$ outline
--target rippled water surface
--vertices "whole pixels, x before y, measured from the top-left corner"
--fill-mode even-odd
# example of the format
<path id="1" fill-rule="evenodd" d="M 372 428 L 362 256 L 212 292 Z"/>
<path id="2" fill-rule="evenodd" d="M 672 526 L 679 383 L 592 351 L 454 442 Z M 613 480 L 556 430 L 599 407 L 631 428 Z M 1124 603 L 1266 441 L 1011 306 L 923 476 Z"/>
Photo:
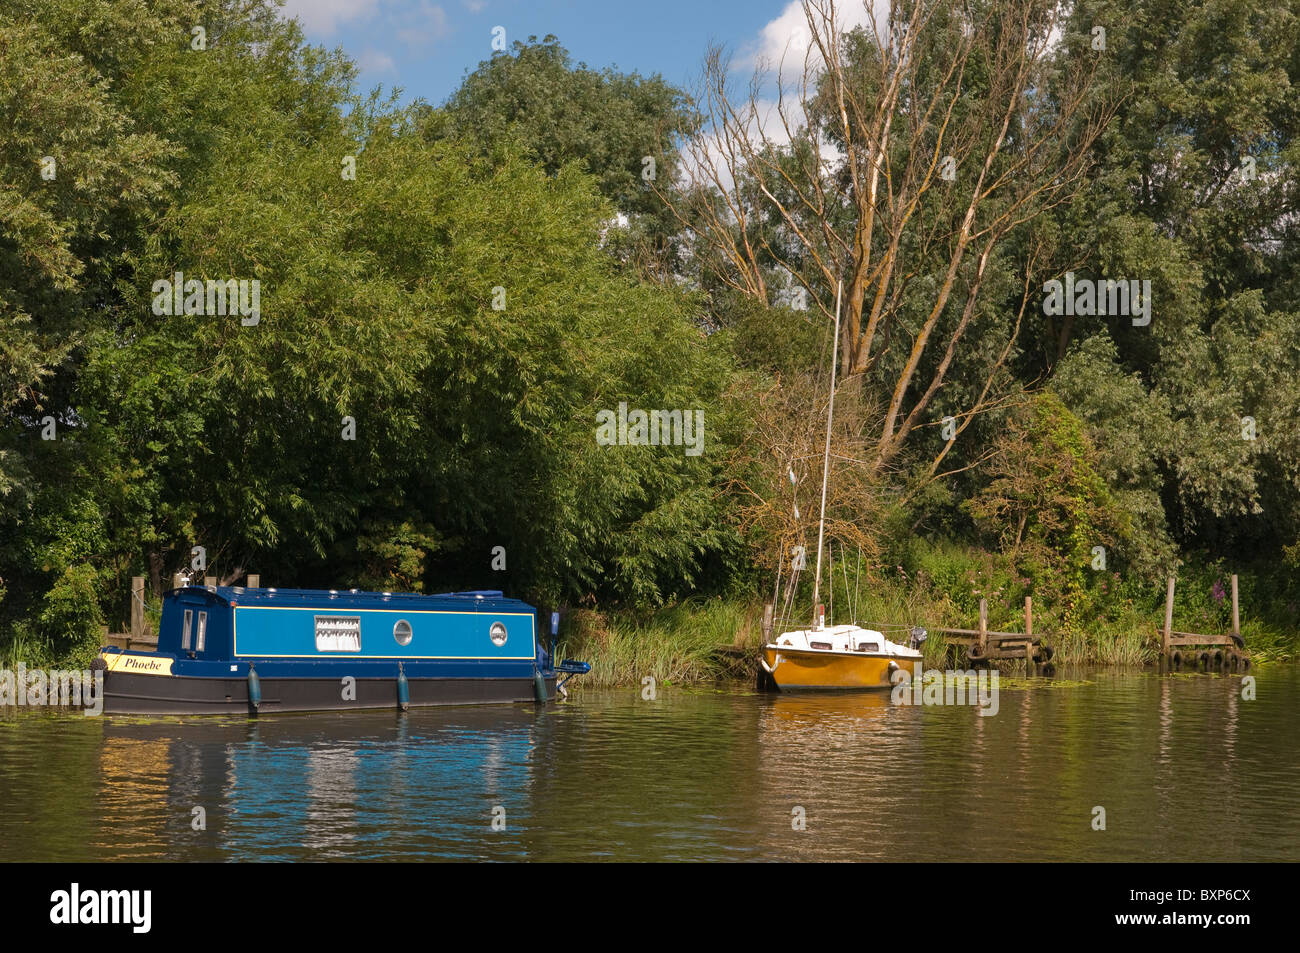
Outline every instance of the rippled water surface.
<path id="1" fill-rule="evenodd" d="M 262 717 L 157 719 L 90 718 L 75 714 L 0 708 L 0 860 L 244 859 L 819 860 L 1300 860 L 1300 667 L 1276 666 L 1256 670 L 1256 699 L 1242 699 L 1242 677 L 1091 673 L 1036 684 L 1002 681 L 997 715 L 982 718 L 973 707 L 892 707 L 887 695 L 768 695 L 750 691 L 661 688 L 655 701 L 642 700 L 640 689 L 580 693 L 559 705 Z M 1094 807 L 1105 808 L 1105 831 L 1093 830 Z M 207 829 L 193 829 L 199 807 Z"/>

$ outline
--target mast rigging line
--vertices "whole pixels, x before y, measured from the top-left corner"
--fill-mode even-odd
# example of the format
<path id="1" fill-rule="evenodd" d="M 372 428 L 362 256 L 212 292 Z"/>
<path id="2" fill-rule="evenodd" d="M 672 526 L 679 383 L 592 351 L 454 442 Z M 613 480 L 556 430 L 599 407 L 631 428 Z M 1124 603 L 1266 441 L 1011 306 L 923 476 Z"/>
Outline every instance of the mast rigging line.
<path id="1" fill-rule="evenodd" d="M 838 345 L 842 292 L 842 280 L 837 283 L 837 292 L 830 381 L 830 391 L 828 405 L 827 428 L 823 461 L 823 471 L 816 571 L 814 580 L 813 607 L 814 612 L 813 625 L 817 622 L 816 614 L 820 588 L 820 575 L 824 537 L 824 524 L 833 418 L 836 374 L 838 359 Z"/>

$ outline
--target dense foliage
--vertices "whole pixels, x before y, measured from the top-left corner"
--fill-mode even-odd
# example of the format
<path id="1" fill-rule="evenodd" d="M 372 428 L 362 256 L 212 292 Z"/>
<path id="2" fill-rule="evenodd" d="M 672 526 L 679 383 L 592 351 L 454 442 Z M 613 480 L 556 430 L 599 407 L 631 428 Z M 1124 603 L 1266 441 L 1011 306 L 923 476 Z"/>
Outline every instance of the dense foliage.
<path id="1" fill-rule="evenodd" d="M 834 83 L 814 86 L 812 128 L 761 154 L 792 191 L 768 194 L 758 171 L 734 184 L 756 217 L 744 229 L 719 211 L 724 194 L 686 186 L 680 173 L 708 118 L 662 78 L 575 65 L 554 36 L 515 45 L 471 72 L 447 104 L 406 106 L 357 91 L 349 59 L 306 44 L 272 0 L 0 0 L 0 654 L 83 658 L 126 614 L 129 577 L 145 574 L 153 600 L 180 570 L 238 581 L 248 571 L 267 582 L 412 590 L 495 586 L 549 604 L 647 608 L 698 593 L 768 594 L 783 549 L 813 538 L 832 329 L 824 311 L 791 309 L 801 284 L 821 306 L 835 300 L 815 261 L 822 237 L 800 249 L 774 204 L 799 194 L 798 176 L 813 172 L 824 195 L 848 195 L 856 187 L 842 154 L 837 168 L 808 163 L 818 127 L 833 144 Z M 1058 621 L 1074 629 L 1110 612 L 1117 591 L 1160 593 L 1159 580 L 1181 564 L 1215 581 L 1225 565 L 1300 563 L 1300 1 L 1080 2 L 1072 8 L 1033 108 L 1061 114 L 1065 79 L 1087 74 L 1106 126 L 1093 141 L 1076 124 L 1040 120 L 1045 149 L 1086 146 L 1071 162 L 1077 191 L 1068 203 L 1001 192 L 972 218 L 1007 225 L 987 254 L 953 266 L 952 299 L 934 309 L 970 179 L 929 202 L 893 236 L 907 277 L 861 365 L 837 398 L 831 538 L 881 584 L 931 558 L 916 540 L 954 541 L 996 554 L 998 573 L 1060 607 Z M 1149 325 L 1123 317 L 1063 318 L 1043 313 L 1043 282 L 1073 271 L 1081 279 L 1148 278 L 1154 287 Z M 703 422 L 702 446 L 605 445 L 595 437 L 601 411 L 678 410 Z M 997 65 L 972 52 L 968 88 L 954 108 L 953 127 L 970 129 L 962 170 L 990 146 L 984 108 L 997 95 Z M 766 249 L 752 259 L 755 281 L 741 282 L 688 218 L 700 210 Z M 860 31 L 843 38 L 843 77 L 866 97 L 879 96 L 876 51 Z M 918 53 L 917 82 L 939 87 L 958 16 L 937 17 Z M 1283 575 L 1249 586 L 1283 624 L 1295 625 L 1295 591 Z M 258 282 L 258 311 L 217 310 L 204 283 Z M 798 218 L 826 238 L 860 232 L 851 202 Z M 953 354 L 907 352 L 928 320 Z M 926 128 L 894 142 L 900 165 L 930 147 Z M 1024 142 L 1012 142 L 990 174 L 1014 170 Z M 1106 23 L 1106 50 L 1091 49 L 1093 24 Z M 960 437 L 940 436 L 941 419 L 956 414 Z M 972 5 L 998 25 L 999 0 Z M 158 286 L 183 275 L 179 299 Z M 1105 574 L 1095 573 L 1095 547 L 1105 547 Z"/>

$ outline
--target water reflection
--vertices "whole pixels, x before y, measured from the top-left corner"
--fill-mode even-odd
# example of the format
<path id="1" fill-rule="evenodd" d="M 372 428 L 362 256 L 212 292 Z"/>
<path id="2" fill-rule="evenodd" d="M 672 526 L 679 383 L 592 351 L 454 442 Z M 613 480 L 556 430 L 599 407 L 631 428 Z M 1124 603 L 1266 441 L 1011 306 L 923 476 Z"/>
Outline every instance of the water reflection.
<path id="1" fill-rule="evenodd" d="M 889 859 L 1263 860 L 1300 858 L 1300 822 L 1292 807 L 1300 760 L 1292 740 L 1299 725 L 1300 667 L 1260 670 L 1258 701 L 1241 700 L 1239 677 L 1091 673 L 1050 683 L 1002 682 L 998 715 L 981 717 L 974 706 L 893 706 L 887 693 L 766 695 L 743 691 L 663 690 L 654 702 L 641 699 L 638 690 L 581 693 L 564 705 L 279 716 L 256 719 L 96 719 L 9 710 L 0 714 L 0 860 L 157 859 Z M 1107 830 L 1091 828 L 1096 805 L 1106 808 Z"/>

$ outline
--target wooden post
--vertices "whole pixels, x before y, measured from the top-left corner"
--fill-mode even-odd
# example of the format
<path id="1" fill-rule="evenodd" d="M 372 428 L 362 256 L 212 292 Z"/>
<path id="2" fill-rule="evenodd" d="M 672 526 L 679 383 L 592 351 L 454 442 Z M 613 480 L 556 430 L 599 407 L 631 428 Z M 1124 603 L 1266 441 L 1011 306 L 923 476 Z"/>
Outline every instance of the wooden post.
<path id="1" fill-rule="evenodd" d="M 1232 574 L 1231 579 L 1232 619 L 1232 635 L 1240 639 L 1240 623 L 1239 610 L 1238 587 L 1238 578 L 1237 574 Z"/>
<path id="2" fill-rule="evenodd" d="M 246 584 L 248 588 L 260 588 L 260 575 L 256 574 L 248 574 Z"/>
<path id="3" fill-rule="evenodd" d="M 979 608 L 979 650 L 981 655 L 987 657 L 987 599 L 981 598 Z"/>
<path id="4" fill-rule="evenodd" d="M 765 642 L 770 642 L 773 626 L 773 618 L 774 608 L 773 604 L 767 604 L 764 609 L 762 621 L 762 630 Z"/>
<path id="5" fill-rule="evenodd" d="M 1175 578 L 1170 576 L 1167 583 L 1167 590 L 1165 620 L 1162 638 L 1162 655 L 1168 660 L 1170 653 L 1170 645 L 1175 592 Z"/>
<path id="6" fill-rule="evenodd" d="M 172 578 L 172 588 L 181 588 L 185 585 L 185 581 L 183 575 L 177 571 Z"/>
<path id="7" fill-rule="evenodd" d="M 1026 664 L 1027 674 L 1032 677 L 1037 674 L 1037 666 L 1033 659 L 1032 600 L 1031 596 L 1026 596 L 1024 612 L 1025 618 L 1026 648 Z"/>
<path id="8" fill-rule="evenodd" d="M 142 639 L 144 634 L 144 620 L 143 616 L 144 602 L 145 580 L 143 576 L 132 577 L 130 615 L 130 637 L 133 641 Z"/>
<path id="9" fill-rule="evenodd" d="M 215 587 L 217 583 L 217 576 L 204 576 L 204 587 Z"/>

